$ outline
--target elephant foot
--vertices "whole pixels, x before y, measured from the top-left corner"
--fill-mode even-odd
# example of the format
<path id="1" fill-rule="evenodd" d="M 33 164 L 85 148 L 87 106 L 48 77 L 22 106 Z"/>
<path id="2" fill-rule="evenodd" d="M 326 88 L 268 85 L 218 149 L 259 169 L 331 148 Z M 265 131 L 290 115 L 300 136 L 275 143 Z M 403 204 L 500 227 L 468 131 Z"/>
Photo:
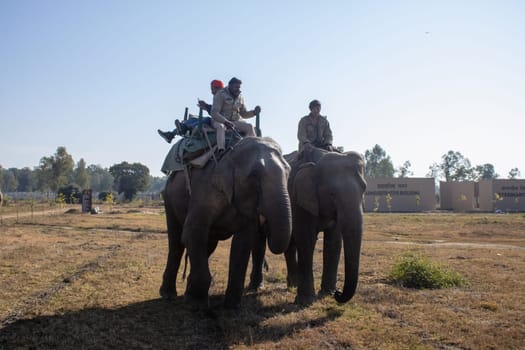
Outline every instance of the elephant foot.
<path id="1" fill-rule="evenodd" d="M 264 287 L 264 282 L 261 276 L 257 278 L 252 278 L 251 277 L 250 282 L 247 288 L 247 291 L 255 291 L 262 290 Z"/>
<path id="2" fill-rule="evenodd" d="M 195 310 L 199 310 L 208 309 L 209 307 L 209 300 L 208 296 L 204 297 L 196 297 L 186 293 L 184 296 L 184 302 L 189 305 L 191 309 Z"/>
<path id="3" fill-rule="evenodd" d="M 332 296 L 336 293 L 336 289 L 334 288 L 326 289 L 328 288 L 321 288 L 321 289 L 318 294 L 318 297 L 321 298 L 328 296 Z"/>
<path id="4" fill-rule="evenodd" d="M 315 295 L 312 294 L 308 295 L 303 295 L 297 294 L 294 302 L 299 305 L 306 306 L 311 305 L 315 300 Z"/>
<path id="5" fill-rule="evenodd" d="M 169 300 L 174 299 L 177 297 L 177 293 L 175 289 L 173 288 L 167 287 L 167 286 L 163 284 L 160 288 L 159 291 L 159 293 L 162 299 L 164 299 Z"/>

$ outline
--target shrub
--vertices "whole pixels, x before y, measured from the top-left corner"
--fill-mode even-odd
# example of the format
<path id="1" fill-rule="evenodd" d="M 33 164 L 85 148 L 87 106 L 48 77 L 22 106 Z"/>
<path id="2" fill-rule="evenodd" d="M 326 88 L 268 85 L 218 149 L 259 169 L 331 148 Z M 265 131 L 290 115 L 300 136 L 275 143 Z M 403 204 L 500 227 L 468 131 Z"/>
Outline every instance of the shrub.
<path id="1" fill-rule="evenodd" d="M 462 276 L 455 272 L 451 271 L 431 262 L 427 259 L 417 255 L 411 254 L 407 254 L 398 258 L 391 271 L 389 277 L 393 282 L 408 288 L 423 289 L 433 289 L 446 288 L 465 285 L 467 282 Z"/>
<path id="2" fill-rule="evenodd" d="M 59 188 L 57 192 L 57 194 L 59 198 L 59 203 L 76 204 L 80 203 L 81 195 L 81 194 L 78 188 L 72 185 L 67 185 L 69 186 Z"/>

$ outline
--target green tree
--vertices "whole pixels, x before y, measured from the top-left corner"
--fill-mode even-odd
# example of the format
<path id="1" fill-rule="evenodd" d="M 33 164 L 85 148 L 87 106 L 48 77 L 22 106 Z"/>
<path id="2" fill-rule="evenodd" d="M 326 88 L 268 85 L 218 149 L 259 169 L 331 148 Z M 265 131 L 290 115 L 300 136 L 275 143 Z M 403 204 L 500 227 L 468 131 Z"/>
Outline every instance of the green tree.
<path id="1" fill-rule="evenodd" d="M 164 175 L 164 177 L 156 177 L 150 176 L 150 184 L 148 190 L 150 192 L 159 192 L 163 190 L 165 186 L 166 180 L 167 179 Z"/>
<path id="2" fill-rule="evenodd" d="M 51 189 L 51 184 L 53 177 L 53 172 L 52 165 L 53 161 L 52 157 L 42 157 L 40 160 L 39 166 L 37 167 L 36 172 L 37 189 L 43 192 L 47 192 L 49 197 L 49 192 Z"/>
<path id="3" fill-rule="evenodd" d="M 388 157 L 385 151 L 377 143 L 372 150 L 366 150 L 365 154 L 366 168 L 365 172 L 368 177 L 377 178 L 386 178 L 394 176 L 394 167 L 389 155 Z"/>
<path id="4" fill-rule="evenodd" d="M 413 173 L 409 168 L 411 167 L 411 163 L 408 160 L 404 162 L 402 166 L 400 166 L 396 172 L 398 173 L 398 177 L 401 178 L 405 178 L 414 174 Z"/>
<path id="5" fill-rule="evenodd" d="M 472 179 L 473 170 L 470 162 L 467 157 L 466 159 L 460 152 L 456 152 L 451 150 L 442 156 L 442 161 L 440 165 L 440 168 L 444 175 L 447 182 L 452 181 L 462 181 Z"/>
<path id="6" fill-rule="evenodd" d="M 435 163 L 433 163 L 433 164 L 429 166 L 429 171 L 426 175 L 426 177 L 436 178 L 436 182 L 441 176 L 441 168 L 439 164 Z"/>
<path id="7" fill-rule="evenodd" d="M 24 168 L 18 170 L 17 174 L 18 186 L 18 191 L 21 192 L 32 192 L 35 188 L 35 172 L 29 168 L 28 167 L 24 167 Z"/>
<path id="8" fill-rule="evenodd" d="M 109 171 L 114 177 L 114 186 L 119 194 L 123 192 L 125 200 L 132 200 L 135 196 L 137 192 L 147 190 L 149 183 L 149 170 L 146 166 L 139 163 L 135 163 L 131 164 L 127 162 L 121 162 L 123 163 L 116 164 L 110 167 Z"/>
<path id="9" fill-rule="evenodd" d="M 56 193 L 59 188 L 67 185 L 72 175 L 74 162 L 72 156 L 68 154 L 65 147 L 60 146 L 54 155 L 49 157 L 42 157 L 38 168 L 37 169 L 37 178 L 38 188 L 45 193 L 47 191 L 49 197 L 49 190 Z"/>
<path id="10" fill-rule="evenodd" d="M 514 168 L 510 170 L 508 176 L 509 179 L 515 179 L 520 177 L 521 175 L 520 170 L 518 168 Z"/>
<path id="11" fill-rule="evenodd" d="M 87 168 L 88 178 L 89 176 L 89 182 L 92 190 L 96 192 L 109 192 L 113 189 L 114 178 L 108 170 L 103 168 L 99 165 L 89 165 Z"/>
<path id="12" fill-rule="evenodd" d="M 67 185 L 73 171 L 74 163 L 72 156 L 68 154 L 66 148 L 62 146 L 59 146 L 53 158 L 53 165 L 52 167 L 54 176 L 51 189 L 55 192 L 61 187 Z"/>
<path id="13" fill-rule="evenodd" d="M 495 171 L 495 169 L 493 165 L 489 163 L 484 164 L 476 166 L 473 170 L 473 176 L 474 180 L 495 179 L 499 177 L 499 176 Z"/>
<path id="14" fill-rule="evenodd" d="M 82 157 L 77 164 L 77 166 L 74 171 L 74 182 L 78 185 L 81 190 L 83 189 L 87 189 L 89 186 L 89 177 L 86 166 L 86 163 Z"/>
<path id="15" fill-rule="evenodd" d="M 2 174 L 3 180 L 2 191 L 5 192 L 14 192 L 17 190 L 18 186 L 18 182 L 16 178 L 16 168 L 9 168 L 11 169 L 3 170 Z"/>

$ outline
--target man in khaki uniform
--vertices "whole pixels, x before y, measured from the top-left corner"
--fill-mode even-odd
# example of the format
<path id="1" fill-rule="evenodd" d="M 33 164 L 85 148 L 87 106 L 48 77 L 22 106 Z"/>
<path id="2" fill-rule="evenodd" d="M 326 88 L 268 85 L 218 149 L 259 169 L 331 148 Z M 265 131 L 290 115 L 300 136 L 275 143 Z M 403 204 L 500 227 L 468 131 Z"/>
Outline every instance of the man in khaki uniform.
<path id="1" fill-rule="evenodd" d="M 220 90 L 214 95 L 213 102 L 211 109 L 212 125 L 216 130 L 217 134 L 217 144 L 219 151 L 224 150 L 225 146 L 225 129 L 233 127 L 244 136 L 255 136 L 255 131 L 253 125 L 243 120 L 243 118 L 252 118 L 262 110 L 258 105 L 252 111 L 248 111 L 245 106 L 243 97 L 240 88 L 242 81 L 234 77 L 229 81 L 228 86 Z"/>
<path id="2" fill-rule="evenodd" d="M 332 141 L 333 143 L 333 138 L 329 123 L 326 116 L 320 115 L 321 108 L 321 104 L 318 100 L 314 100 L 309 103 L 310 114 L 303 117 L 300 119 L 298 127 L 298 135 L 299 145 L 298 149 L 300 153 L 305 147 L 312 146 L 325 149 L 333 152 Z"/>

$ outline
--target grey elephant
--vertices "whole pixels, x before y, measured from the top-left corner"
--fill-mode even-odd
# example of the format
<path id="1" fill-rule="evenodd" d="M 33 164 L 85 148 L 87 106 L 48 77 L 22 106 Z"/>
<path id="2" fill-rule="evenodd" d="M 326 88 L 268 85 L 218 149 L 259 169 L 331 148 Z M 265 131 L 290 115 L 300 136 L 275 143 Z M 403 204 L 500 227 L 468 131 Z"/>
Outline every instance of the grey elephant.
<path id="1" fill-rule="evenodd" d="M 296 304 L 309 305 L 315 300 L 313 272 L 313 255 L 318 233 L 322 231 L 324 240 L 323 249 L 323 268 L 320 294 L 334 294 L 335 299 L 341 303 L 349 301 L 353 296 L 357 286 L 363 225 L 362 203 L 366 185 L 364 178 L 364 158 L 359 154 L 354 152 L 340 153 L 327 151 L 312 147 L 305 150 L 297 157 L 297 153 L 286 156 L 292 168 L 288 184 L 292 205 L 293 227 L 290 246 L 285 253 L 288 273 L 287 280 L 289 286 L 297 286 Z M 262 282 L 262 260 L 264 256 L 265 242 L 261 241 L 253 250 L 253 270 L 251 276 L 250 287 L 257 288 Z M 345 274 L 343 292 L 336 291 L 337 272 L 342 240 L 344 244 Z"/>
<path id="2" fill-rule="evenodd" d="M 208 306 L 208 294 L 211 278 L 208 262 L 208 257 L 214 252 L 219 240 L 226 240 L 233 235 L 230 254 L 228 283 L 224 303 L 226 307 L 235 308 L 240 305 L 250 251 L 254 243 L 260 219 L 265 220 L 269 226 L 268 245 L 271 251 L 276 254 L 283 253 L 288 246 L 291 236 L 291 206 L 287 188 L 287 181 L 290 169 L 283 157 L 279 145 L 269 138 L 246 137 L 240 141 L 217 163 L 212 162 L 201 169 L 193 169 L 191 175 L 191 195 L 189 194 L 183 172 L 177 172 L 167 180 L 164 196 L 168 232 L 169 250 L 167 262 L 160 291 L 162 297 L 169 298 L 177 295 L 176 278 L 184 250 L 187 249 L 190 262 L 190 269 L 185 294 L 185 301 L 203 307 Z"/>

